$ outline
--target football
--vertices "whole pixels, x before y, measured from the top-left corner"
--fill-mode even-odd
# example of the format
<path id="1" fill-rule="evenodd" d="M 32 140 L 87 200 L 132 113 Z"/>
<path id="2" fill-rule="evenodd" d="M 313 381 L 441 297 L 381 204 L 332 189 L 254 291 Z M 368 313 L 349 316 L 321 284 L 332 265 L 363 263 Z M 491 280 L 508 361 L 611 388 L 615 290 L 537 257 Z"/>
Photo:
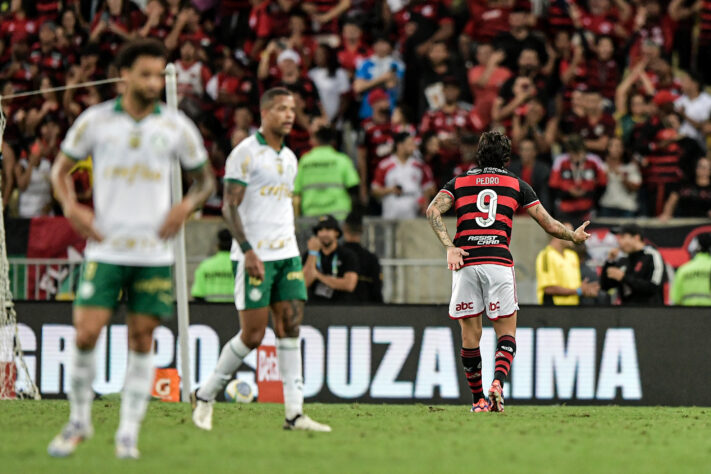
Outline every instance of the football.
<path id="1" fill-rule="evenodd" d="M 228 402 L 249 403 L 254 400 L 254 393 L 250 384 L 244 380 L 234 379 L 227 384 L 224 392 L 225 398 Z"/>

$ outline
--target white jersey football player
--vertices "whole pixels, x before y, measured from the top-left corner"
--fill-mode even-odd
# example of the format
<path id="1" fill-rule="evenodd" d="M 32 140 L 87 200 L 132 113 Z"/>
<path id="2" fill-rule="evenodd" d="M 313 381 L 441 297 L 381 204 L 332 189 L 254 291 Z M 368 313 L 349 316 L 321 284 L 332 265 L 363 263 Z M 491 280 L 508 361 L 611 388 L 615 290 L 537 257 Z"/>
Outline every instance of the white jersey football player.
<path id="1" fill-rule="evenodd" d="M 172 316 L 173 310 L 171 267 L 174 258 L 170 238 L 175 235 L 191 212 L 202 206 L 214 189 L 214 182 L 200 134 L 194 124 L 182 113 L 168 109 L 159 100 L 163 88 L 166 51 L 161 42 L 146 39 L 128 43 L 119 53 L 117 60 L 126 88 L 124 95 L 90 108 L 78 117 L 66 135 L 52 170 L 52 184 L 65 215 L 75 229 L 88 240 L 73 312 L 76 334 L 70 367 L 70 421 L 48 446 L 49 455 L 61 457 L 70 455 L 79 443 L 92 436 L 91 405 L 95 395 L 92 386 L 96 373 L 94 348 L 102 329 L 109 321 L 122 293 L 127 301 L 128 351 L 125 381 L 122 394 L 119 426 L 116 436 L 116 455 L 120 458 L 136 458 L 139 427 L 146 411 L 154 377 L 152 358 L 152 333 L 161 320 Z M 75 162 L 88 156 L 93 160 L 93 210 L 78 203 L 70 174 Z M 195 183 L 182 201 L 171 208 L 171 166 L 177 159 Z"/>
<path id="2" fill-rule="evenodd" d="M 193 421 L 200 429 L 211 430 L 213 405 L 217 395 L 229 381 L 246 356 L 261 343 L 265 333 L 271 308 L 276 336 L 278 365 L 283 382 L 285 417 L 284 429 L 296 430 L 331 431 L 329 426 L 315 422 L 303 413 L 303 393 L 302 366 L 299 330 L 307 296 L 302 266 L 294 230 L 294 216 L 291 196 L 297 169 L 296 155 L 282 143 L 292 128 L 295 117 L 295 104 L 293 95 L 285 88 L 274 88 L 265 92 L 260 101 L 261 117 L 261 128 L 256 134 L 242 141 L 231 153 L 226 164 L 223 215 L 233 238 L 232 258 L 235 266 L 235 302 L 239 315 L 241 331 L 223 347 L 215 370 L 201 388 L 193 393 Z"/>

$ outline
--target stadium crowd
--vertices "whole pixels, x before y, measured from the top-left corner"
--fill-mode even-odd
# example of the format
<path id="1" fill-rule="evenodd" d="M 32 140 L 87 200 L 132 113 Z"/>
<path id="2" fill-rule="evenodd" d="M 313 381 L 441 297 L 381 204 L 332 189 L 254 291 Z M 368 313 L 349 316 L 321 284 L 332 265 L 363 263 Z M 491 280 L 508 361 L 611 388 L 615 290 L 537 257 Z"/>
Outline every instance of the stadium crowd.
<path id="1" fill-rule="evenodd" d="M 296 95 L 296 122 L 288 144 L 300 158 L 314 147 L 331 147 L 350 156 L 354 169 L 340 157 L 338 178 L 321 172 L 302 189 L 335 186 L 372 214 L 398 218 L 419 216 L 436 189 L 473 165 L 479 132 L 502 128 L 511 136 L 515 154 L 509 166 L 535 189 L 543 204 L 561 218 L 574 224 L 591 216 L 711 217 L 711 96 L 703 90 L 711 81 L 711 0 L 557 0 L 548 2 L 521 0 L 192 0 L 6 0 L 0 4 L 0 93 L 4 95 L 119 76 L 112 60 L 121 44 L 132 37 L 161 38 L 177 66 L 180 108 L 199 125 L 216 175 L 221 177 L 229 150 L 255 130 L 259 118 L 258 97 L 264 89 L 282 84 Z M 121 85 L 80 88 L 1 102 L 7 121 L 3 145 L 3 202 L 22 218 L 52 213 L 53 203 L 48 171 L 65 131 L 83 109 L 121 92 Z M 324 209 L 322 199 L 300 199 L 303 215 L 348 214 L 352 200 L 345 199 L 342 209 Z M 91 163 L 78 163 L 74 179 L 81 199 L 91 202 Z M 209 203 L 206 213 L 219 213 L 220 192 Z"/>

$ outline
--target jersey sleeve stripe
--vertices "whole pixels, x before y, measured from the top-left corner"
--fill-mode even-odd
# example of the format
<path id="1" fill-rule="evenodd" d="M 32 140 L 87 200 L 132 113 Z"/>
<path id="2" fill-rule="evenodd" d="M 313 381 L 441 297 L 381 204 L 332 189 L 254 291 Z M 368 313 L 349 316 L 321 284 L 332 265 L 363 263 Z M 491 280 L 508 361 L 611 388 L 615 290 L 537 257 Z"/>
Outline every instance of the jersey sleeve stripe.
<path id="1" fill-rule="evenodd" d="M 527 209 L 534 206 L 541 203 L 540 202 L 539 200 L 538 200 L 536 200 L 532 202 L 523 206 L 524 209 Z"/>
<path id="2" fill-rule="evenodd" d="M 61 152 L 69 158 L 74 161 L 81 161 L 85 158 L 80 158 L 73 154 L 68 152 L 63 148 L 62 147 Z"/>
<path id="3" fill-rule="evenodd" d="M 454 195 L 449 191 L 445 189 L 442 189 L 439 191 L 447 194 L 453 199 L 454 199 Z"/>
<path id="4" fill-rule="evenodd" d="M 224 178 L 224 182 L 228 182 L 235 183 L 239 184 L 243 186 L 247 186 L 248 184 L 248 183 L 239 179 L 233 178 Z"/>

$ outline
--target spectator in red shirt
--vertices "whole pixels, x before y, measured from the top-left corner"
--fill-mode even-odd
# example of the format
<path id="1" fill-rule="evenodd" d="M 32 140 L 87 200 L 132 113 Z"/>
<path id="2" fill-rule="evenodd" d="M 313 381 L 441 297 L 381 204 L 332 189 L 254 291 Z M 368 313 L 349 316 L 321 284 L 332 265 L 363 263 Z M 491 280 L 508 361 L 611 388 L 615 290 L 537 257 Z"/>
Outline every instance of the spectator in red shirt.
<path id="1" fill-rule="evenodd" d="M 495 51 L 492 45 L 485 43 L 477 45 L 476 52 L 477 65 L 468 70 L 468 80 L 474 104 L 471 113 L 471 119 L 476 131 L 487 130 L 491 123 L 491 110 L 501 87 L 512 75 L 511 71 L 500 65 L 506 55 L 501 51 Z"/>
<path id="2" fill-rule="evenodd" d="M 63 31 L 63 34 L 70 46 L 72 48 L 76 51 L 80 50 L 85 44 L 87 40 L 87 33 L 82 29 L 75 11 L 71 9 L 67 9 L 62 12 L 60 25 Z"/>
<path id="3" fill-rule="evenodd" d="M 446 42 L 442 41 L 438 41 L 432 43 L 422 66 L 418 74 L 419 78 L 419 89 L 416 112 L 418 117 L 420 117 L 429 110 L 435 110 L 440 108 L 443 104 L 445 99 L 443 93 L 444 79 L 450 77 L 455 77 L 460 83 L 464 83 L 464 71 L 461 70 L 456 59 L 452 55 Z M 405 102 L 409 104 L 414 105 L 412 101 L 405 97 Z"/>
<path id="4" fill-rule="evenodd" d="M 585 148 L 591 152 L 603 157 L 606 153 L 609 139 L 613 136 L 616 124 L 614 118 L 603 110 L 602 97 L 599 91 L 595 89 L 589 89 L 583 93 L 583 98 L 584 116 L 575 118 L 571 128 L 573 132 L 580 135 L 584 141 Z"/>
<path id="5" fill-rule="evenodd" d="M 145 22 L 140 30 L 137 32 L 140 37 L 150 37 L 165 41 L 172 29 L 167 24 L 168 15 L 166 9 L 161 0 L 149 0 L 144 11 L 146 18 Z"/>
<path id="6" fill-rule="evenodd" d="M 352 79 L 359 62 L 368 57 L 372 54 L 372 50 L 363 40 L 363 31 L 360 22 L 355 18 L 348 18 L 342 28 L 342 37 L 341 48 L 338 53 L 338 58 L 341 65 L 349 74 Z"/>
<path id="7" fill-rule="evenodd" d="M 38 31 L 39 22 L 35 19 L 28 18 L 22 1 L 13 1 L 11 4 L 11 14 L 2 20 L 2 34 L 5 39 L 14 42 L 23 39 L 27 41 L 35 36 Z"/>
<path id="8" fill-rule="evenodd" d="M 558 220 L 570 221 L 575 226 L 579 223 L 589 219 L 598 199 L 606 185 L 606 177 L 602 160 L 596 155 L 586 152 L 585 146 L 581 137 L 574 135 L 567 139 L 567 153 L 559 156 L 555 159 L 548 185 L 555 196 L 555 213 Z"/>
<path id="9" fill-rule="evenodd" d="M 555 141 L 558 130 L 558 125 L 559 121 L 557 117 L 547 117 L 544 104 L 539 99 L 533 99 L 525 106 L 519 108 L 513 117 L 512 124 L 512 132 L 511 136 L 513 145 L 517 146 L 524 140 L 533 140 L 536 146 L 538 157 L 548 163 L 551 163 L 551 148 Z"/>
<path id="10" fill-rule="evenodd" d="M 254 6 L 250 14 L 249 25 L 256 37 L 253 44 L 246 45 L 245 48 L 252 59 L 256 60 L 265 48 L 269 41 L 283 35 L 288 31 L 289 18 L 292 11 L 297 7 L 298 3 L 296 0 L 264 0 Z"/>
<path id="11" fill-rule="evenodd" d="M 58 82 L 63 80 L 65 66 L 64 57 L 61 52 L 57 47 L 56 25 L 50 22 L 46 22 L 40 27 L 39 36 L 39 41 L 33 45 L 30 55 L 30 61 L 34 64 L 38 66 L 40 72 L 49 76 L 54 80 Z"/>
<path id="12" fill-rule="evenodd" d="M 475 134 L 466 133 L 461 136 L 460 143 L 461 159 L 459 164 L 454 169 L 452 177 L 460 176 L 476 166 L 476 153 L 477 153 L 480 136 Z M 447 178 L 442 182 L 438 181 L 437 183 L 438 187 L 442 186 L 451 178 Z M 432 165 L 426 160 L 424 161 L 432 167 Z"/>
<path id="13" fill-rule="evenodd" d="M 24 92 L 32 89 L 34 79 L 38 71 L 38 67 L 29 61 L 29 48 L 25 38 L 18 38 L 12 43 L 11 54 L 12 60 L 4 67 L 0 73 L 0 79 L 5 80 L 9 80 L 12 84 L 14 92 Z M 27 103 L 27 98 L 13 101 L 14 106 L 20 106 Z"/>
<path id="14" fill-rule="evenodd" d="M 133 36 L 134 27 L 138 24 L 137 12 L 131 10 L 131 2 L 128 0 L 106 0 L 105 8 L 97 12 L 91 26 L 89 41 L 98 43 L 103 53 L 101 59 L 103 63 L 107 63 L 114 58 L 123 42 L 130 40 Z"/>
<path id="15" fill-rule="evenodd" d="M 440 108 L 427 112 L 423 117 L 419 129 L 419 133 L 435 132 L 440 140 L 441 146 L 441 155 L 442 163 L 437 175 L 438 178 L 451 176 L 453 168 L 459 163 L 460 159 L 459 147 L 461 134 L 468 132 L 473 134 L 474 128 L 470 119 L 469 109 L 459 103 L 460 88 L 458 79 L 452 75 L 444 79 L 443 86 L 444 103 Z"/>
<path id="16" fill-rule="evenodd" d="M 209 48 L 212 44 L 212 39 L 204 30 L 200 20 L 200 15 L 197 9 L 188 3 L 180 12 L 174 24 L 173 28 L 164 41 L 166 48 L 170 51 L 174 51 L 182 42 L 190 40 L 204 48 Z"/>
<path id="17" fill-rule="evenodd" d="M 681 184 L 671 192 L 665 204 L 663 213 L 659 217 L 661 221 L 666 221 L 675 216 L 682 217 L 711 218 L 711 158 L 702 157 L 697 160 L 694 176 L 693 178 Z"/>
<path id="18" fill-rule="evenodd" d="M 635 20 L 636 32 L 636 40 L 630 50 L 630 62 L 635 63 L 641 53 L 641 45 L 644 43 L 652 43 L 659 47 L 666 57 L 671 53 L 676 25 L 667 12 L 663 10 L 662 6 L 659 0 L 646 0 L 642 5 L 637 8 Z"/>
<path id="19" fill-rule="evenodd" d="M 596 35 L 613 35 L 619 38 L 624 38 L 628 33 L 624 26 L 630 19 L 632 14 L 632 9 L 628 3 L 623 0 L 589 0 L 587 10 L 577 7 L 574 3 L 570 3 L 569 6 L 574 21 L 578 13 L 574 10 L 579 9 L 582 27 L 586 30 Z"/>
<path id="20" fill-rule="evenodd" d="M 291 13 L 289 21 L 289 35 L 285 42 L 287 46 L 297 52 L 300 56 L 302 73 L 307 74 L 312 65 L 318 44 L 309 32 L 308 21 L 308 17 L 302 12 L 297 10 Z"/>
<path id="21" fill-rule="evenodd" d="M 252 112 L 256 114 L 256 109 L 259 102 L 259 88 L 254 78 L 250 75 L 245 63 L 247 58 L 238 50 L 234 55 L 226 48 L 223 53 L 222 70 L 212 77 L 206 86 L 206 92 L 217 104 L 215 114 L 225 128 L 231 128 L 230 120 L 234 109 L 238 104 L 249 104 L 253 108 Z"/>
<path id="22" fill-rule="evenodd" d="M 376 89 L 368 95 L 369 104 L 373 111 L 372 116 L 364 120 L 360 126 L 358 152 L 358 168 L 361 186 L 361 201 L 365 204 L 368 199 L 368 185 L 372 180 L 379 162 L 391 155 L 393 151 L 393 132 L 391 122 L 390 97 L 383 89 Z"/>
<path id="23" fill-rule="evenodd" d="M 307 0 L 302 3 L 301 7 L 310 17 L 313 27 L 313 33 L 320 35 L 338 35 L 338 19 L 351 7 L 351 0 Z"/>
<path id="24" fill-rule="evenodd" d="M 466 24 L 459 39 L 460 49 L 463 58 L 467 60 L 472 56 L 471 51 L 472 44 L 480 45 L 483 44 L 489 44 L 499 35 L 509 31 L 509 15 L 516 0 L 467 0 L 467 5 L 470 13 L 469 20 Z M 487 64 L 479 62 L 480 66 Z"/>

